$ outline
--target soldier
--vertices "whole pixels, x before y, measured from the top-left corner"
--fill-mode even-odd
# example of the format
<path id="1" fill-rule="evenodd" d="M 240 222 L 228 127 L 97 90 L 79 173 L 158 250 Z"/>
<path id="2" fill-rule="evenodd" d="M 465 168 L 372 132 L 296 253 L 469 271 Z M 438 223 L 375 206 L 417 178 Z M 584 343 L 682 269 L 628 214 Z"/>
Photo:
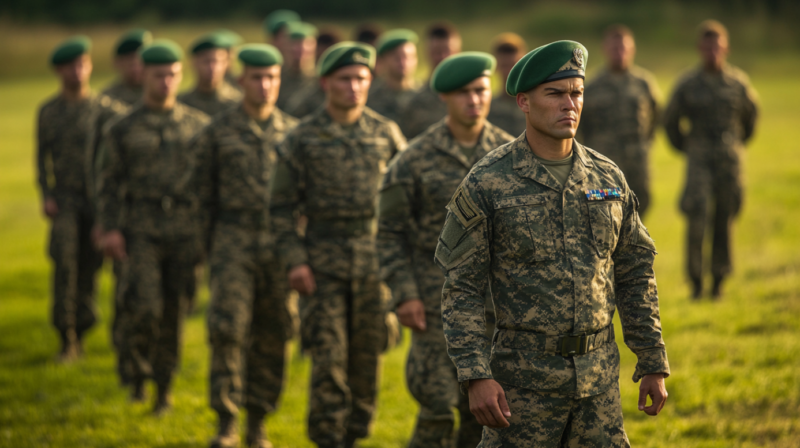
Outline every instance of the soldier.
<path id="1" fill-rule="evenodd" d="M 317 29 L 313 25 L 303 22 L 290 22 L 286 24 L 287 53 L 284 57 L 285 62 L 281 77 L 281 89 L 277 106 L 288 113 L 297 117 L 304 117 L 309 112 L 305 112 L 300 115 L 295 113 L 290 109 L 302 107 L 304 97 L 319 86 L 314 73 L 316 58 L 315 52 Z M 318 99 L 316 105 L 321 104 L 322 99 Z"/>
<path id="2" fill-rule="evenodd" d="M 417 46 L 418 36 L 413 31 L 405 29 L 396 29 L 384 33 L 377 42 L 377 61 L 376 65 L 377 77 L 372 84 L 367 105 L 376 112 L 394 121 L 399 120 L 401 111 L 416 92 L 417 86 L 414 76 L 417 66 Z"/>
<path id="3" fill-rule="evenodd" d="M 366 437 L 375 408 L 379 354 L 385 343 L 384 306 L 380 296 L 378 264 L 375 242 L 376 206 L 381 175 L 389 160 L 407 144 L 397 125 L 365 107 L 375 59 L 374 47 L 347 41 L 331 47 L 321 60 L 319 72 L 326 99 L 324 106 L 305 119 L 289 133 L 281 146 L 272 192 L 272 216 L 278 241 L 278 251 L 289 272 L 289 285 L 301 294 L 300 303 L 302 344 L 312 358 L 311 384 L 308 429 L 310 438 L 321 447 L 352 447 L 356 439 Z M 306 232 L 302 239 L 295 229 L 295 214 L 301 211 L 309 218 Z"/>
<path id="4" fill-rule="evenodd" d="M 378 37 L 383 34 L 382 28 L 378 24 L 372 23 L 366 23 L 357 27 L 354 33 L 353 40 L 359 42 L 365 43 L 374 47 L 376 44 Z"/>
<path id="5" fill-rule="evenodd" d="M 496 149 L 475 165 L 451 199 L 435 257 L 445 275 L 442 310 L 448 352 L 456 367 L 462 388 L 469 393 L 470 410 L 485 427 L 481 447 L 573 446 L 630 447 L 623 425 L 619 391 L 619 355 L 611 319 L 618 307 L 626 343 L 639 358 L 633 379 L 641 382 L 638 409 L 654 416 L 662 409 L 667 394 L 663 381 L 670 372 L 661 331 L 654 266 L 655 246 L 636 213 L 637 201 L 621 172 L 610 159 L 574 141 L 583 101 L 583 82 L 587 53 L 581 43 L 560 40 L 531 51 L 514 66 L 507 82 L 507 92 L 515 96 L 527 122 L 525 134 Z M 489 340 L 484 333 L 484 293 L 490 288 L 498 321 L 488 357 Z M 645 407 L 648 394 L 653 405 Z"/>
<path id="6" fill-rule="evenodd" d="M 237 33 L 231 30 L 223 28 L 219 28 L 214 33 L 220 34 L 230 45 L 227 49 L 228 53 L 228 60 L 230 61 L 234 60 L 236 56 L 235 52 L 235 48 L 239 46 L 243 43 L 242 37 Z M 233 64 L 229 64 L 228 69 L 225 73 L 225 83 L 229 86 L 241 93 L 241 88 L 238 82 L 238 77 L 233 72 Z"/>
<path id="7" fill-rule="evenodd" d="M 613 160 L 623 172 L 629 185 L 639 200 L 639 214 L 643 218 L 650 204 L 649 153 L 656 126 L 659 120 L 658 102 L 661 96 L 653 74 L 633 64 L 636 49 L 633 35 L 629 28 L 623 25 L 613 25 L 605 32 L 604 49 L 608 64 L 593 81 L 586 85 L 585 96 L 585 107 L 581 118 L 580 134 L 586 144 Z"/>
<path id="8" fill-rule="evenodd" d="M 446 107 L 437 94 L 430 87 L 430 83 L 426 83 L 408 102 L 398 122 L 407 138 L 412 139 L 424 131 L 433 124 L 441 120 L 447 113 Z M 431 26 L 426 33 L 426 41 L 428 62 L 432 74 L 441 61 L 448 57 L 461 51 L 461 38 L 454 26 L 446 22 L 441 22 Z"/>
<path id="9" fill-rule="evenodd" d="M 243 95 L 224 80 L 230 64 L 230 52 L 234 42 L 228 34 L 213 32 L 196 39 L 191 48 L 192 58 L 192 64 L 196 77 L 196 83 L 193 90 L 181 93 L 178 97 L 179 101 L 212 117 L 239 104 Z"/>
<path id="10" fill-rule="evenodd" d="M 472 166 L 494 148 L 513 140 L 512 136 L 486 121 L 491 99 L 491 76 L 496 60 L 487 53 L 467 52 L 449 57 L 438 66 L 432 77 L 432 89 L 442 95 L 448 110 L 446 117 L 419 136 L 392 163 L 385 177 L 380 196 L 378 246 L 381 262 L 381 276 L 391 288 L 393 296 L 392 306 L 402 324 L 412 329 L 412 341 L 406 368 L 407 384 L 412 395 L 421 405 L 410 447 L 474 447 L 480 442 L 482 428 L 470 412 L 466 396 L 460 395 L 455 368 L 447 354 L 441 318 L 442 274 L 433 262 L 438 236 L 445 219 L 446 206 L 459 184 Z M 457 438 L 454 433 L 455 419 L 453 411 L 457 407 L 461 416 Z M 492 311 L 490 300 L 487 304 L 487 312 Z"/>
<path id="11" fill-rule="evenodd" d="M 286 342 L 291 331 L 285 300 L 288 290 L 283 269 L 279 269 L 274 250 L 275 240 L 269 225 L 269 181 L 276 155 L 275 147 L 298 121 L 274 107 L 279 92 L 282 57 L 275 47 L 264 43 L 243 46 L 238 56 L 243 66 L 240 82 L 244 92 L 244 99 L 239 106 L 221 114 L 201 133 L 195 145 L 197 164 L 193 186 L 203 197 L 204 209 L 210 216 L 210 256 L 211 301 L 208 312 L 209 341 L 212 353 L 210 379 L 211 406 L 218 415 L 219 432 L 211 444 L 212 448 L 239 447 L 239 437 L 237 427 L 239 408 L 243 403 L 247 411 L 247 446 L 252 447 L 271 447 L 262 429 L 262 423 L 267 413 L 275 410 L 282 385 Z"/>
<path id="12" fill-rule="evenodd" d="M 281 53 L 284 61 L 289 61 L 289 50 L 288 46 L 289 42 L 288 34 L 286 28 L 286 23 L 301 21 L 301 16 L 292 10 L 280 9 L 274 11 L 267 16 L 263 23 L 263 30 L 271 39 L 272 43 Z"/>
<path id="13" fill-rule="evenodd" d="M 157 40 L 140 52 L 144 66 L 143 79 L 144 101 L 106 130 L 99 155 L 98 216 L 103 229 L 102 246 L 108 256 L 126 261 L 122 292 L 126 316 L 124 352 L 133 360 L 133 401 L 143 401 L 145 379 L 153 378 L 158 391 L 153 412 L 160 413 L 171 407 L 170 389 L 179 354 L 180 329 L 187 299 L 185 285 L 193 279 L 193 268 L 198 261 L 200 234 L 197 202 L 188 192 L 176 190 L 175 185 L 186 172 L 190 157 L 188 142 L 210 121 L 205 114 L 176 101 L 182 74 L 182 50 L 171 41 Z"/>
<path id="14" fill-rule="evenodd" d="M 119 75 L 119 79 L 103 90 L 102 94 L 131 106 L 141 100 L 142 94 L 142 65 L 138 53 L 139 49 L 152 41 L 152 34 L 144 29 L 132 29 L 121 36 L 116 44 L 114 54 L 114 66 Z"/>
<path id="15" fill-rule="evenodd" d="M 60 93 L 47 101 L 39 108 L 37 128 L 37 179 L 42 197 L 44 215 L 51 221 L 49 254 L 53 261 L 53 300 L 51 319 L 60 336 L 61 348 L 57 359 L 61 362 L 73 361 L 82 354 L 82 340 L 84 335 L 96 322 L 94 299 L 96 273 L 102 263 L 102 256 L 93 246 L 91 235 L 94 224 L 94 215 L 91 200 L 91 163 L 94 157 L 90 142 L 93 128 L 112 114 L 124 112 L 124 105 L 106 96 L 97 97 L 91 93 L 89 83 L 92 71 L 92 61 L 90 55 L 91 41 L 86 36 L 75 36 L 61 43 L 51 54 L 50 61 L 60 81 Z"/>
<path id="16" fill-rule="evenodd" d="M 511 70 L 516 63 L 527 51 L 527 46 L 523 38 L 517 34 L 508 32 L 501 34 L 495 38 L 492 47 L 492 52 L 498 62 L 497 69 L 501 77 L 502 83 L 501 92 L 492 99 L 491 108 L 488 119 L 492 123 L 507 132 L 516 136 L 523 132 L 526 127 L 525 116 L 519 110 L 515 98 L 507 94 L 504 88 Z"/>
<path id="17" fill-rule="evenodd" d="M 709 20 L 700 25 L 698 48 L 702 61 L 701 66 L 685 74 L 678 83 L 665 113 L 665 127 L 671 144 L 678 150 L 686 154 L 687 160 L 686 182 L 680 206 L 688 221 L 687 238 L 687 271 L 693 286 L 693 298 L 699 298 L 703 290 L 703 240 L 711 213 L 713 222 L 713 242 L 711 258 L 711 272 L 713 276 L 713 298 L 720 298 L 722 282 L 732 269 L 730 243 L 732 222 L 739 212 L 742 204 L 743 188 L 741 168 L 744 145 L 753 135 L 758 112 L 757 97 L 745 73 L 725 62 L 729 51 L 727 30 L 721 23 Z M 685 133 L 681 126 L 682 119 L 691 123 L 691 130 Z"/>

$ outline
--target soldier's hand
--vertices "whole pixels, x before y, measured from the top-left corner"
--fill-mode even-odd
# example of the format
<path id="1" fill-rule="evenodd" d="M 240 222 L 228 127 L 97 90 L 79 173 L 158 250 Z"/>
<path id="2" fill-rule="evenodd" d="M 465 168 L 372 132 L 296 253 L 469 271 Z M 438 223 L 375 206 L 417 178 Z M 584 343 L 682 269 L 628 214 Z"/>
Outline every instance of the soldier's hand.
<path id="1" fill-rule="evenodd" d="M 55 217 L 59 212 L 59 208 L 54 198 L 46 198 L 44 202 L 43 209 L 44 214 L 51 219 Z"/>
<path id="2" fill-rule="evenodd" d="M 419 299 L 411 299 L 402 303 L 397 307 L 396 312 L 399 322 L 404 326 L 408 327 L 413 330 L 422 332 L 426 330 L 425 310 L 423 302 Z"/>
<path id="3" fill-rule="evenodd" d="M 126 247 L 126 242 L 124 237 L 121 232 L 117 230 L 112 230 L 114 231 L 107 232 L 103 235 L 101 245 L 103 251 L 106 256 L 118 260 L 123 260 L 127 258 Z"/>
<path id="4" fill-rule="evenodd" d="M 511 417 L 511 413 L 505 397 L 504 391 L 501 385 L 493 379 L 479 379 L 475 380 L 470 380 L 468 389 L 469 397 L 469 405 L 471 413 L 475 416 L 479 424 L 493 428 L 505 428 L 511 426 L 506 417 Z"/>
<path id="5" fill-rule="evenodd" d="M 292 288 L 302 295 L 312 295 L 316 290 L 316 285 L 314 275 L 309 265 L 307 263 L 293 267 L 290 271 L 288 277 L 291 288 Z"/>
<path id="6" fill-rule="evenodd" d="M 667 399 L 668 395 L 665 385 L 664 374 L 659 373 L 646 375 L 641 379 L 638 404 L 638 409 L 651 416 L 655 416 L 659 414 L 663 407 Z M 652 403 L 650 406 L 646 406 L 647 395 L 651 398 Z"/>

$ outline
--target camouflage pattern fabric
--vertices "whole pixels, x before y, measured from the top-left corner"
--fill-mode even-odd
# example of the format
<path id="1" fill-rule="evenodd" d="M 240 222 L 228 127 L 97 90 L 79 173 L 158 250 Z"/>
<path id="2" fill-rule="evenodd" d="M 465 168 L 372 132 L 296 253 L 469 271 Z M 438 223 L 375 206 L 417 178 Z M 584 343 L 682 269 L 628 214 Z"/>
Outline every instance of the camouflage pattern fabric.
<path id="1" fill-rule="evenodd" d="M 408 139 L 412 139 L 426 130 L 427 128 L 436 123 L 447 115 L 447 109 L 445 103 L 439 98 L 439 94 L 433 91 L 427 82 L 410 100 L 402 112 L 398 122 L 404 134 Z"/>
<path id="2" fill-rule="evenodd" d="M 730 242 L 731 225 L 741 208 L 743 197 L 742 155 L 745 143 L 752 137 L 758 113 L 757 95 L 751 86 L 748 77 L 740 70 L 727 64 L 719 74 L 706 73 L 702 68 L 693 70 L 683 76 L 678 83 L 665 113 L 665 128 L 670 141 L 676 149 L 686 154 L 687 160 L 686 182 L 680 204 L 681 211 L 688 217 L 687 253 L 687 268 L 690 279 L 700 282 L 703 273 L 702 250 L 709 214 L 713 214 L 712 223 L 713 244 L 711 262 L 712 275 L 720 278 L 729 274 L 732 268 Z M 691 123 L 691 130 L 685 133 L 681 126 L 682 119 Z"/>
<path id="3" fill-rule="evenodd" d="M 317 79 L 313 81 L 306 83 L 302 89 L 297 90 L 292 99 L 287 103 L 286 112 L 295 117 L 303 118 L 312 114 L 322 107 L 325 100 L 325 93 Z"/>
<path id="4" fill-rule="evenodd" d="M 492 123 L 506 132 L 514 136 L 517 136 L 526 130 L 526 118 L 517 105 L 516 98 L 507 94 L 503 91 L 493 98 L 488 119 Z"/>
<path id="5" fill-rule="evenodd" d="M 614 161 L 623 172 L 629 185 L 636 195 L 640 202 L 639 215 L 644 217 L 649 206 L 650 198 L 649 151 L 657 124 L 660 120 L 658 106 L 661 95 L 654 78 L 649 72 L 639 67 L 635 66 L 621 74 L 614 73 L 606 69 L 586 85 L 583 108 L 579 129 L 581 141 Z"/>
<path id="6" fill-rule="evenodd" d="M 290 131 L 279 150 L 279 159 L 272 190 L 272 215 L 281 261 L 289 268 L 308 263 L 315 275 L 317 290 L 313 295 L 300 297 L 301 333 L 303 347 L 312 355 L 312 366 L 308 429 L 311 440 L 319 444 L 339 444 L 348 436 L 361 438 L 367 435 L 375 404 L 379 354 L 386 342 L 385 311 L 381 298 L 375 238 L 378 188 L 387 163 L 396 153 L 405 149 L 406 143 L 397 125 L 367 108 L 355 124 L 344 127 L 333 121 L 325 109 L 321 108 Z M 309 218 L 305 235 L 301 238 L 296 229 L 296 217 L 301 212 Z"/>
<path id="7" fill-rule="evenodd" d="M 367 106 L 376 112 L 393 121 L 397 122 L 400 120 L 401 112 L 410 101 L 415 94 L 417 90 L 416 88 L 398 91 L 393 89 L 387 84 L 383 78 L 379 77 L 372 82 L 369 92 Z"/>
<path id="8" fill-rule="evenodd" d="M 296 97 L 306 90 L 311 85 L 319 83 L 316 77 L 292 71 L 288 66 L 284 65 L 281 71 L 281 84 L 278 98 L 276 102 L 276 107 L 296 117 L 290 112 L 289 105 L 292 101 L 297 101 Z"/>
<path id="9" fill-rule="evenodd" d="M 201 92 L 196 88 L 191 91 L 182 93 L 178 96 L 178 100 L 191 107 L 201 111 L 207 115 L 213 117 L 222 112 L 237 106 L 241 101 L 242 97 L 242 93 L 224 81 L 220 87 L 211 93 Z"/>
<path id="10" fill-rule="evenodd" d="M 120 80 L 117 80 L 101 92 L 104 95 L 121 102 L 126 105 L 131 106 L 141 101 L 143 94 L 143 90 L 141 86 L 135 87 L 127 85 Z"/>

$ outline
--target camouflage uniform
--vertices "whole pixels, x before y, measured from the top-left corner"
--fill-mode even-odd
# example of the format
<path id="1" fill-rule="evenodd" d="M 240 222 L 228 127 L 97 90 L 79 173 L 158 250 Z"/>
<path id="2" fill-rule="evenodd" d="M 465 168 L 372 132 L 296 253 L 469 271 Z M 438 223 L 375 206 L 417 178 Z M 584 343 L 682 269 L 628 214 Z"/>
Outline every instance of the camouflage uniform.
<path id="1" fill-rule="evenodd" d="M 416 88 L 398 91 L 393 89 L 386 83 L 384 79 L 379 77 L 375 79 L 371 85 L 369 92 L 367 106 L 387 118 L 396 122 L 400 119 L 401 112 L 409 102 L 416 92 Z"/>
<path id="2" fill-rule="evenodd" d="M 317 82 L 309 83 L 301 90 L 297 91 L 292 99 L 288 102 L 286 112 L 295 117 L 303 118 L 314 113 L 324 104 L 325 98 L 325 93 L 318 81 Z"/>
<path id="3" fill-rule="evenodd" d="M 407 145 L 397 125 L 367 108 L 353 126 L 344 127 L 333 121 L 323 107 L 302 121 L 286 138 L 280 149 L 280 157 L 273 186 L 272 213 L 281 259 L 289 268 L 308 263 L 315 275 L 317 290 L 312 296 L 301 296 L 300 305 L 302 343 L 313 359 L 308 424 L 310 438 L 318 444 L 336 446 L 346 437 L 361 438 L 366 437 L 375 407 L 379 354 L 386 342 L 385 311 L 380 296 L 378 260 L 375 246 L 376 214 L 379 183 L 388 161 Z M 301 211 L 309 218 L 305 236 L 302 240 L 295 230 L 295 214 Z"/>
<path id="4" fill-rule="evenodd" d="M 516 97 L 508 95 L 503 90 L 499 95 L 494 97 L 491 103 L 490 112 L 488 116 L 488 120 L 513 136 L 517 136 L 526 130 L 526 120 L 525 116 L 520 110 L 516 102 Z"/>
<path id="5" fill-rule="evenodd" d="M 219 88 L 213 93 L 202 92 L 195 88 L 194 90 L 180 94 L 178 100 L 191 107 L 201 111 L 207 115 L 213 117 L 222 112 L 237 106 L 242 101 L 242 93 L 224 81 Z"/>
<path id="6" fill-rule="evenodd" d="M 622 74 L 616 74 L 606 69 L 586 85 L 583 110 L 581 115 L 580 126 L 581 139 L 588 145 L 611 159 L 619 166 L 640 202 L 639 214 L 643 217 L 648 209 L 650 201 L 649 158 L 650 147 L 659 118 L 658 101 L 661 96 L 654 78 L 649 72 L 639 67 L 634 67 Z"/>
<path id="7" fill-rule="evenodd" d="M 381 263 L 381 275 L 393 292 L 393 308 L 410 299 L 421 299 L 425 305 L 426 331 L 413 333 L 406 371 L 409 390 L 421 407 L 410 447 L 453 447 L 455 442 L 453 408 L 458 407 L 461 419 L 457 446 L 474 448 L 480 440 L 482 428 L 470 412 L 467 397 L 459 394 L 455 367 L 447 355 L 441 317 L 441 291 L 443 280 L 441 272 L 433 262 L 438 236 L 445 219 L 446 205 L 471 167 L 491 150 L 512 140 L 511 136 L 492 124 L 486 123 L 473 154 L 467 159 L 443 120 L 417 138 L 391 164 L 383 182 L 380 200 L 378 247 Z M 487 295 L 487 313 L 493 314 L 490 295 Z"/>
<path id="8" fill-rule="evenodd" d="M 199 192 L 210 219 L 210 253 L 211 302 L 207 313 L 210 345 L 212 351 L 210 380 L 211 406 L 221 416 L 236 416 L 243 400 L 248 411 L 262 415 L 275 410 L 282 386 L 286 343 L 291 329 L 285 302 L 288 287 L 283 269 L 279 268 L 275 255 L 274 238 L 269 226 L 269 182 L 277 155 L 275 146 L 298 121 L 276 109 L 265 124 L 257 123 L 239 106 L 218 116 L 199 136 L 195 146 L 197 164 L 193 186 Z"/>
<path id="9" fill-rule="evenodd" d="M 102 255 L 93 248 L 90 235 L 95 220 L 91 197 L 92 187 L 92 162 L 94 157 L 91 139 L 93 129 L 118 114 L 124 112 L 125 106 L 106 96 L 93 97 L 75 102 L 66 100 L 60 95 L 43 104 L 39 111 L 37 127 L 37 159 L 38 183 L 43 199 L 55 199 L 59 210 L 52 220 L 49 253 L 54 262 L 52 322 L 59 332 L 64 343 L 76 342 L 96 321 L 94 301 L 95 274 L 102 264 Z"/>
<path id="10" fill-rule="evenodd" d="M 404 134 L 408 139 L 412 139 L 443 118 L 447 113 L 446 104 L 439 98 L 439 94 L 433 91 L 427 82 L 408 102 L 401 114 L 400 120 L 398 122 Z"/>
<path id="11" fill-rule="evenodd" d="M 186 285 L 193 277 L 193 268 L 200 254 L 200 233 L 198 205 L 192 194 L 174 189 L 176 184 L 189 168 L 190 154 L 188 143 L 209 121 L 205 114 L 178 102 L 171 111 L 151 111 L 143 105 L 136 106 L 128 115 L 117 121 L 106 130 L 99 155 L 98 215 L 105 231 L 121 230 L 126 238 L 127 261 L 124 266 L 121 294 L 126 317 L 122 331 L 125 336 L 123 352 L 133 360 L 134 380 L 139 383 L 148 377 L 154 378 L 160 390 L 168 389 L 178 360 L 180 329 L 186 301 Z"/>
<path id="12" fill-rule="evenodd" d="M 102 91 L 102 95 L 108 96 L 129 106 L 141 101 L 143 94 L 142 86 L 135 87 L 127 85 L 120 80 L 118 80 Z"/>
<path id="13" fill-rule="evenodd" d="M 281 72 L 281 84 L 278 98 L 276 102 L 276 107 L 290 114 L 289 107 L 290 102 L 295 101 L 297 96 L 303 92 L 311 85 L 318 83 L 317 78 L 293 71 L 286 66 L 283 66 Z"/>
<path id="14" fill-rule="evenodd" d="M 637 200 L 613 161 L 574 142 L 572 170 L 564 187 L 534 156 L 524 134 L 514 141 L 497 149 L 476 164 L 452 198 L 435 257 L 446 276 L 442 307 L 448 352 L 457 369 L 459 382 L 491 377 L 507 388 L 512 418 L 509 429 L 484 429 L 482 447 L 531 446 L 531 438 L 549 441 L 541 446 L 557 446 L 558 439 L 582 441 L 576 446 L 629 446 L 621 421 L 618 389 L 619 357 L 612 324 L 615 308 L 619 309 L 625 341 L 638 357 L 633 381 L 652 373 L 670 373 L 662 338 L 654 267 L 655 245 L 637 215 Z M 485 355 L 490 341 L 484 334 L 484 293 L 490 286 L 498 319 L 490 358 Z M 602 201 L 602 194 L 586 194 L 588 190 L 611 189 Z"/>
<path id="15" fill-rule="evenodd" d="M 743 197 L 743 182 L 741 168 L 741 161 L 744 145 L 753 134 L 757 116 L 757 97 L 746 75 L 737 68 L 726 65 L 720 74 L 705 73 L 702 68 L 691 71 L 679 81 L 665 113 L 665 129 L 672 145 L 687 156 L 686 182 L 680 205 L 681 211 L 688 217 L 687 254 L 687 268 L 690 279 L 700 283 L 703 271 L 702 251 L 704 235 L 709 221 L 709 213 L 713 213 L 713 244 L 711 262 L 711 271 L 714 277 L 721 279 L 731 272 L 730 234 L 732 222 L 740 210 Z M 687 134 L 682 131 L 680 124 L 682 118 L 691 122 L 691 129 Z"/>

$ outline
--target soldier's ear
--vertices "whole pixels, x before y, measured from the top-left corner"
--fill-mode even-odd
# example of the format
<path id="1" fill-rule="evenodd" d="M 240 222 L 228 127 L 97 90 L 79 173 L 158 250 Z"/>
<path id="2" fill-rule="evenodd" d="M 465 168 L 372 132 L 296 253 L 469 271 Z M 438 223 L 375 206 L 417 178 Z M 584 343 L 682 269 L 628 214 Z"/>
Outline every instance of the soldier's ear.
<path id="1" fill-rule="evenodd" d="M 525 113 L 529 113 L 530 109 L 530 105 L 529 103 L 530 99 L 527 92 L 523 93 L 517 93 L 516 98 L 517 104 L 521 111 Z"/>

